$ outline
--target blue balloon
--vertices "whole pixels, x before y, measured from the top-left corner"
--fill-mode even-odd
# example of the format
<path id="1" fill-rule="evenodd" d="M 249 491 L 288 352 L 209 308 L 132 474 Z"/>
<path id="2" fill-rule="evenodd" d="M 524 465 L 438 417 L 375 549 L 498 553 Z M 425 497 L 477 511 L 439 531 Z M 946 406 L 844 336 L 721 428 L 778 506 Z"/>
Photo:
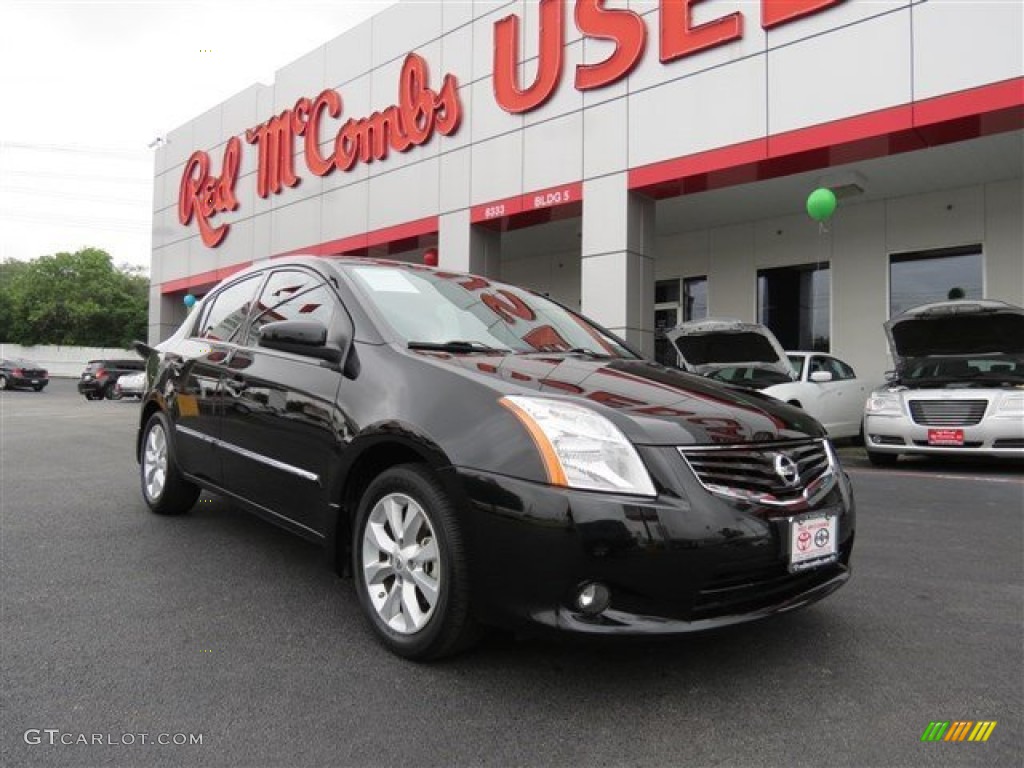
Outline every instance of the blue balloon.
<path id="1" fill-rule="evenodd" d="M 191 308 L 195 305 L 196 301 L 196 297 L 191 294 L 186 294 L 184 297 L 184 303 L 187 308 Z"/>

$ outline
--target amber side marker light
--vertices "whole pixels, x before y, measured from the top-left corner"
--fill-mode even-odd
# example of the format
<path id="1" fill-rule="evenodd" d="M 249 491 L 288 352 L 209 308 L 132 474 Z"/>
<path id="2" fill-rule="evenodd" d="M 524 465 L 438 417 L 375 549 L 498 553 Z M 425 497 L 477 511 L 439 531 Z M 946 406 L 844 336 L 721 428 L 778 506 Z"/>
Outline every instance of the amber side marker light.
<path id="1" fill-rule="evenodd" d="M 502 399 L 498 402 L 514 414 L 530 434 L 537 448 L 546 471 L 549 481 L 552 485 L 568 487 L 568 481 L 561 463 L 551 442 L 536 421 L 523 409 L 509 400 Z"/>

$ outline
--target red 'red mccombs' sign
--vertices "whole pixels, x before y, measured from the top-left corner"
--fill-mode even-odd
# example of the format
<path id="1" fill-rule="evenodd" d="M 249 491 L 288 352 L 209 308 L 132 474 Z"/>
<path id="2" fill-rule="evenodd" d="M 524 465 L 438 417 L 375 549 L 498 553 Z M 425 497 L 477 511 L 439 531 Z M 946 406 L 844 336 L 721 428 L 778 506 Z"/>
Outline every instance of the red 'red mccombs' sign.
<path id="1" fill-rule="evenodd" d="M 218 213 L 236 210 L 239 206 L 234 190 L 238 176 L 241 148 L 241 142 L 236 136 L 227 141 L 222 162 L 222 172 L 220 176 L 213 176 L 210 171 L 210 158 L 207 152 L 200 151 L 194 152 L 186 163 L 179 188 L 178 217 L 181 224 L 187 226 L 195 216 L 202 241 L 207 247 L 216 247 L 226 235 L 230 225 L 211 226 L 210 219 Z"/>
<path id="2" fill-rule="evenodd" d="M 259 147 L 257 193 L 263 198 L 300 183 L 294 168 L 293 143 L 295 136 L 304 137 L 304 155 L 308 170 L 318 176 L 325 176 L 335 170 L 350 171 L 357 162 L 367 163 L 385 159 L 391 150 L 402 152 L 428 142 L 435 131 L 443 135 L 450 135 L 457 129 L 462 116 L 457 79 L 451 74 L 446 75 L 439 92 L 431 91 L 426 61 L 413 52 L 406 57 L 400 76 L 398 103 L 363 118 L 350 118 L 336 131 L 332 150 L 326 156 L 321 153 L 322 123 L 325 114 L 335 119 L 342 113 L 343 103 L 340 93 L 329 89 L 322 92 L 313 100 L 301 97 L 292 108 L 245 132 L 247 142 Z"/>
<path id="3" fill-rule="evenodd" d="M 350 171 L 357 162 L 368 163 L 385 159 L 391 150 L 403 152 L 428 142 L 435 132 L 448 136 L 456 131 L 462 119 L 462 109 L 458 94 L 458 82 L 454 75 L 446 75 L 438 92 L 430 89 L 427 62 L 418 54 L 408 54 L 400 74 L 398 103 L 363 118 L 348 118 L 336 132 L 331 150 L 324 154 L 320 145 L 327 134 L 323 130 L 325 117 L 339 118 L 343 110 L 343 98 L 337 91 L 326 89 L 314 99 L 300 98 L 295 105 L 244 133 L 246 141 L 258 148 L 257 175 L 257 193 L 264 198 L 300 184 L 301 179 L 295 168 L 294 141 L 297 136 L 303 139 L 305 165 L 313 175 L 326 176 L 335 170 Z M 206 151 L 195 151 L 186 163 L 179 190 L 178 211 L 180 224 L 188 225 L 195 216 L 203 244 L 216 248 L 226 235 L 230 225 L 213 226 L 210 221 L 217 213 L 236 210 L 239 205 L 234 193 L 239 171 L 241 144 L 239 137 L 233 137 L 226 146 L 220 176 L 212 176 L 210 156 Z"/>

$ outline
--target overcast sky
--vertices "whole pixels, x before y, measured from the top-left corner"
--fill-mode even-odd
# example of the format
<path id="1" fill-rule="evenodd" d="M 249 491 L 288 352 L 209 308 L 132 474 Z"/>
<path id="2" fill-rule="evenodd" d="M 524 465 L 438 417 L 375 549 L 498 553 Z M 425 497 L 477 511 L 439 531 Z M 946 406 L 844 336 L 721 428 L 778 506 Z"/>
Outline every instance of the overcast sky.
<path id="1" fill-rule="evenodd" d="M 396 0 L 0 0 L 0 258 L 28 259 L 92 245 L 108 251 L 116 262 L 148 266 L 150 261 L 153 153 L 148 144 L 254 83 L 272 83 L 274 71 L 363 21 Z"/>

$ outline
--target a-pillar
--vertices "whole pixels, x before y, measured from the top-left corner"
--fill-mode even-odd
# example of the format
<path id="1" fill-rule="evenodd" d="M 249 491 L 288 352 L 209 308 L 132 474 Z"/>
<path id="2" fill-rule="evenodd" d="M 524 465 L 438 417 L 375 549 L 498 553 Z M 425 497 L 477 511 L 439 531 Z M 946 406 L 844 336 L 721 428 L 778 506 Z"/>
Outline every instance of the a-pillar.
<path id="1" fill-rule="evenodd" d="M 470 211 L 466 209 L 442 215 L 439 221 L 438 248 L 438 265 L 442 268 L 458 272 L 467 272 L 496 278 L 500 277 L 501 246 L 500 233 L 480 226 L 473 226 L 470 221 Z"/>
<path id="2" fill-rule="evenodd" d="M 655 205 L 653 200 L 629 191 L 625 172 L 585 181 L 583 194 L 581 295 L 582 313 L 626 340 L 647 357 L 654 358 L 654 299 Z"/>

